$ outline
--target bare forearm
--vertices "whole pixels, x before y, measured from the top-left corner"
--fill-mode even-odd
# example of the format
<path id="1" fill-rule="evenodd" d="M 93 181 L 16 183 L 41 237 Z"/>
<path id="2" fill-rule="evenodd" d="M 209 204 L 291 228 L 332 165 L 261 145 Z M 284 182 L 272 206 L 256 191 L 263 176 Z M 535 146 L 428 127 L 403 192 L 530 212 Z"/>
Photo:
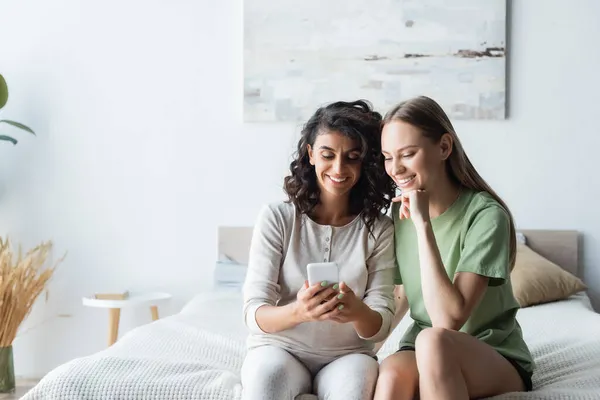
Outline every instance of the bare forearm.
<path id="1" fill-rule="evenodd" d="M 444 327 L 448 329 L 457 329 L 457 320 L 459 319 L 460 311 L 463 307 L 464 300 L 461 294 L 455 287 L 449 277 L 444 267 L 430 222 L 417 225 L 418 245 L 421 273 L 421 282 L 423 295 L 425 306 L 430 317 L 433 326 Z"/>
<path id="2" fill-rule="evenodd" d="M 359 316 L 353 323 L 355 331 L 362 337 L 366 338 L 374 336 L 380 329 L 383 322 L 383 319 L 380 313 L 371 309 L 370 307 L 363 303 Z"/>
<path id="3" fill-rule="evenodd" d="M 256 321 L 261 330 L 268 333 L 276 333 L 290 329 L 301 323 L 300 319 L 295 311 L 294 303 L 283 306 L 275 306 L 265 305 L 258 308 L 255 315 Z"/>

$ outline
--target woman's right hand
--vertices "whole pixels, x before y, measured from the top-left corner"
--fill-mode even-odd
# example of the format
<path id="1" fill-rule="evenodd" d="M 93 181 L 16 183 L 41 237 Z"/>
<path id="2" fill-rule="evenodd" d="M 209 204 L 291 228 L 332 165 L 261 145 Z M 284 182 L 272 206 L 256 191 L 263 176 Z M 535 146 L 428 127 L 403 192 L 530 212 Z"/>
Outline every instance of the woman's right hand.
<path id="1" fill-rule="evenodd" d="M 300 323 L 315 321 L 322 321 L 335 316 L 340 311 L 336 308 L 339 302 L 338 296 L 339 292 L 339 287 L 337 284 L 333 285 L 329 285 L 325 282 L 320 282 L 310 286 L 307 281 L 298 293 L 296 302 L 294 304 L 294 312 L 297 318 Z"/>

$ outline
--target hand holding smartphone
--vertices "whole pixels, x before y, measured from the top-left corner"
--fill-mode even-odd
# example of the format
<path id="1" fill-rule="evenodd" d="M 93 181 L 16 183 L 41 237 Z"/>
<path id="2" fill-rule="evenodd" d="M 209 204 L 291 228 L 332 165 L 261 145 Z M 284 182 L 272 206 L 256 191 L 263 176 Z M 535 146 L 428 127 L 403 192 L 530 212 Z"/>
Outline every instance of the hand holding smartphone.
<path id="1" fill-rule="evenodd" d="M 365 306 L 363 302 L 356 297 L 352 289 L 344 282 L 340 282 L 339 270 L 336 262 L 321 262 L 319 263 L 311 263 L 307 265 L 308 282 L 298 293 L 295 312 L 301 322 L 330 320 L 340 323 L 346 323 L 356 321 Z"/>
<path id="2" fill-rule="evenodd" d="M 321 263 L 311 263 L 307 265 L 307 280 L 306 284 L 298 293 L 294 311 L 300 322 L 319 321 L 326 320 L 339 313 L 338 307 L 340 302 L 339 295 L 339 275 L 337 263 L 333 262 L 325 262 Z"/>

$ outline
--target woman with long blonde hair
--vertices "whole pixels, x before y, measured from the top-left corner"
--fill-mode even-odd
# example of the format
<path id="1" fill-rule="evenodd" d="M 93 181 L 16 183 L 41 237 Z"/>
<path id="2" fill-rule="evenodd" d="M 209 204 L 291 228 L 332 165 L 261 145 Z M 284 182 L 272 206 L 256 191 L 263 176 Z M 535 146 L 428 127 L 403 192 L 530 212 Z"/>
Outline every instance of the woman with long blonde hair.
<path id="1" fill-rule="evenodd" d="M 510 274 L 515 262 L 516 242 L 514 222 L 508 207 L 477 172 L 467 156 L 448 117 L 439 104 L 430 98 L 422 96 L 400 103 L 389 111 L 383 120 L 382 143 L 386 171 L 401 192 L 392 208 L 395 228 L 395 245 L 398 270 L 396 281 L 402 295 L 397 306 L 398 310 L 410 308 L 410 315 L 414 322 L 401 339 L 398 351 L 382 362 L 374 399 L 413 399 L 418 393 L 422 399 L 463 399 L 487 397 L 510 392 L 531 390 L 534 364 L 516 317 L 519 306 L 513 295 Z"/>

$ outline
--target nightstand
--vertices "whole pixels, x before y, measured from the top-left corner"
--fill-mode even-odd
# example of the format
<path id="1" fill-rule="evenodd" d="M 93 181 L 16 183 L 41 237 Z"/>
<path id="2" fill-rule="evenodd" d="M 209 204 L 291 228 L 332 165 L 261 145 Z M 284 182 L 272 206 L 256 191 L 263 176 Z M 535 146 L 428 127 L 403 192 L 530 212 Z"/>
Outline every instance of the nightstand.
<path id="1" fill-rule="evenodd" d="M 109 323 L 108 346 L 110 346 L 117 341 L 121 309 L 131 307 L 138 307 L 142 306 L 149 307 L 151 312 L 152 321 L 159 319 L 158 310 L 158 306 L 167 302 L 172 298 L 171 294 L 160 292 L 152 292 L 150 293 L 131 293 L 126 299 L 120 300 L 113 300 L 97 299 L 93 297 L 84 297 L 82 300 L 84 306 L 103 308 L 109 309 Z"/>

